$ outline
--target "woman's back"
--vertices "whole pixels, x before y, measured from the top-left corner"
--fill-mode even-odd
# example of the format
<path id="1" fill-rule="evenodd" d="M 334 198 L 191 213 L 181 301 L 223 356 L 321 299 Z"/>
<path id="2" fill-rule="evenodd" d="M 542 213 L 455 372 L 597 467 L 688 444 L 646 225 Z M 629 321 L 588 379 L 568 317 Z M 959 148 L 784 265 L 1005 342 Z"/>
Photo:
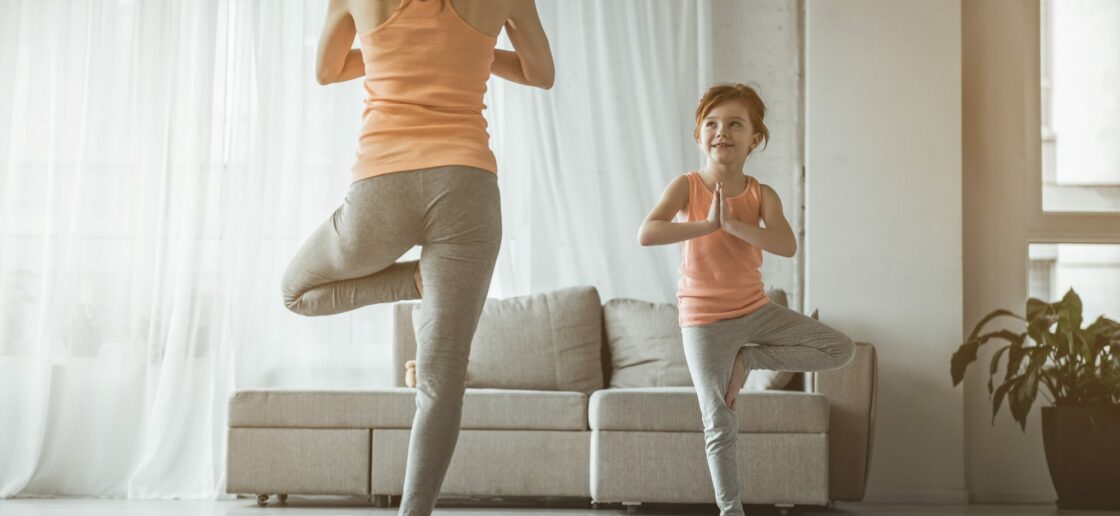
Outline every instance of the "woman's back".
<path id="1" fill-rule="evenodd" d="M 353 13 L 364 65 L 364 86 L 367 94 L 356 162 L 352 171 L 353 181 L 382 174 L 448 165 L 464 165 L 497 172 L 496 162 L 490 149 L 486 121 L 482 115 L 484 94 L 494 58 L 496 36 L 483 30 L 500 31 L 504 15 L 500 8 L 507 2 L 495 2 L 490 10 L 482 10 L 476 2 L 470 2 L 481 26 L 475 27 L 457 9 L 454 0 L 406 0 L 383 20 L 384 10 L 376 9 L 364 14 Z M 373 3 L 352 1 L 369 6 Z M 362 26 L 372 28 L 362 32 Z"/>
<path id="2" fill-rule="evenodd" d="M 496 37 L 510 16 L 514 0 L 406 0 L 412 2 L 449 4 L 469 25 L 481 32 Z M 403 0 L 347 0 L 358 34 L 364 34 L 385 23 L 401 6 Z"/>

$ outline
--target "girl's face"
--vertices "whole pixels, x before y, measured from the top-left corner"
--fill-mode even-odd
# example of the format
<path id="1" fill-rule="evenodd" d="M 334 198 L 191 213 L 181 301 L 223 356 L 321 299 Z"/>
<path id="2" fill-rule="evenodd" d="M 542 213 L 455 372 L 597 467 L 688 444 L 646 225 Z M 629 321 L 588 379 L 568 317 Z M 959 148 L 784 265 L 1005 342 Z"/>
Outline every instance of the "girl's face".
<path id="1" fill-rule="evenodd" d="M 741 102 L 727 101 L 713 107 L 702 121 L 698 146 L 711 162 L 733 165 L 744 162 L 749 154 L 761 141 L 761 134 L 755 132 L 750 120 L 749 111 Z"/>

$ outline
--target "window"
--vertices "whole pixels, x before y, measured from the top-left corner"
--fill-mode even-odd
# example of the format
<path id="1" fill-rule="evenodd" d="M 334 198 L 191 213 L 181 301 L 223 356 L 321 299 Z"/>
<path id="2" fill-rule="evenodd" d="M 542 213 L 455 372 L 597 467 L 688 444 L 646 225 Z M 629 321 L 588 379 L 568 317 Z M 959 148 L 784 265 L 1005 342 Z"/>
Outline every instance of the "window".
<path id="1" fill-rule="evenodd" d="M 1030 296 L 1049 302 L 1060 300 L 1070 288 L 1074 289 L 1082 299 L 1084 324 L 1087 325 L 1102 315 L 1115 320 L 1120 318 L 1120 244 L 1073 244 L 1067 243 L 1029 245 L 1030 262 L 1029 273 Z"/>
<path id="2" fill-rule="evenodd" d="M 1113 0 L 1041 0 L 1040 38 L 1042 169 L 1042 208 L 1049 212 L 1120 212 L 1120 29 L 1120 3 Z"/>

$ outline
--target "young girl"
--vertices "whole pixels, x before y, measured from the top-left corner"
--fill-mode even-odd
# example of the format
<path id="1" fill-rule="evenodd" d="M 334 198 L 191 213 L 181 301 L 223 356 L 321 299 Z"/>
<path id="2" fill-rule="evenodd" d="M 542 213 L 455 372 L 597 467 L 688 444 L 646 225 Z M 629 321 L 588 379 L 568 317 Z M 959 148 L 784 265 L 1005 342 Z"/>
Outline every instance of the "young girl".
<path id="1" fill-rule="evenodd" d="M 696 111 L 694 138 L 707 159 L 703 169 L 674 178 L 640 228 L 639 241 L 644 246 L 683 242 L 678 297 L 685 356 L 698 397 L 704 426 L 707 458 L 717 501 L 722 515 L 742 514 L 737 448 L 738 420 L 734 403 L 750 369 L 815 372 L 844 366 L 853 355 L 853 344 L 850 338 L 815 320 L 769 301 L 765 293 L 760 271 L 763 250 L 788 258 L 797 252 L 796 239 L 784 215 L 777 192 L 744 173 L 745 162 L 758 145 L 768 142 L 768 130 L 764 122 L 765 106 L 755 90 L 742 84 L 720 84 L 709 89 L 703 96 Z"/>

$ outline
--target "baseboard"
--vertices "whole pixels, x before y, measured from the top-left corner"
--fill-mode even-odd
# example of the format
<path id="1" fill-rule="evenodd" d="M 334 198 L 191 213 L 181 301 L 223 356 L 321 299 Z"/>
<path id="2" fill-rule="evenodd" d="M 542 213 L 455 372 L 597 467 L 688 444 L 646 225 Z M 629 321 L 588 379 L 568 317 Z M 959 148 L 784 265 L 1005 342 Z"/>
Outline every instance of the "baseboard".
<path id="1" fill-rule="evenodd" d="M 977 503 L 1008 504 L 1054 504 L 1057 496 L 1052 488 L 1029 490 L 1025 489 L 1019 490 L 999 490 L 971 491 L 971 503 Z"/>
<path id="2" fill-rule="evenodd" d="M 966 488 L 957 490 L 868 490 L 862 502 L 872 504 L 926 504 L 963 505 L 969 503 L 969 492 Z"/>

